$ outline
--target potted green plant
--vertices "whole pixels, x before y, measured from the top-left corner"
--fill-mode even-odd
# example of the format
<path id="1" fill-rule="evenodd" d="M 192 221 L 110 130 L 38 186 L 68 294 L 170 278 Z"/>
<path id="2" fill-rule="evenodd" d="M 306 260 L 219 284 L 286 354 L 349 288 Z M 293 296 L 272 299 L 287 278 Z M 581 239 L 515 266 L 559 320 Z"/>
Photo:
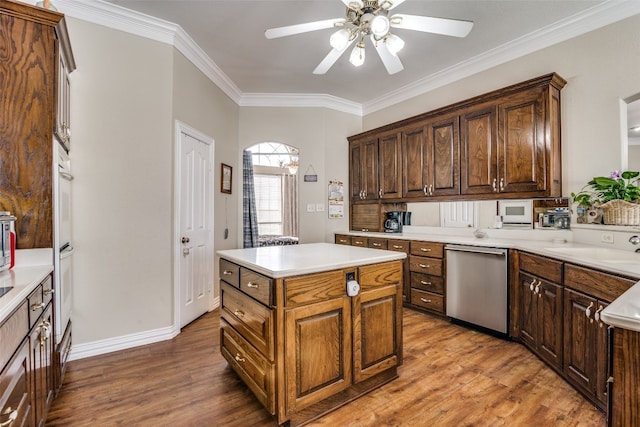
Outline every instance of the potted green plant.
<path id="1" fill-rule="evenodd" d="M 583 207 L 594 207 L 602 209 L 604 224 L 629 225 L 640 225 L 640 187 L 638 187 L 640 172 L 636 171 L 626 171 L 622 172 L 617 170 L 611 173 L 609 177 L 595 177 L 577 194 L 572 192 L 571 196 L 574 202 Z"/>

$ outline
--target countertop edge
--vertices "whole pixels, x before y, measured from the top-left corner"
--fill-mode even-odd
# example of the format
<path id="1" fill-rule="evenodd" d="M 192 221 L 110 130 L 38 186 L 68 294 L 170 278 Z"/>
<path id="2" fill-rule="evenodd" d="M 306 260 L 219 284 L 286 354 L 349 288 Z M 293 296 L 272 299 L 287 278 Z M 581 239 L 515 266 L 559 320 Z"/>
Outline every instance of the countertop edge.
<path id="1" fill-rule="evenodd" d="M 10 270 L 1 272 L 0 274 L 2 279 L 10 280 L 14 289 L 0 298 L 0 323 L 4 322 L 13 312 L 29 295 L 45 278 L 53 272 L 54 268 L 53 264 L 40 265 L 20 267 L 15 267 Z"/>

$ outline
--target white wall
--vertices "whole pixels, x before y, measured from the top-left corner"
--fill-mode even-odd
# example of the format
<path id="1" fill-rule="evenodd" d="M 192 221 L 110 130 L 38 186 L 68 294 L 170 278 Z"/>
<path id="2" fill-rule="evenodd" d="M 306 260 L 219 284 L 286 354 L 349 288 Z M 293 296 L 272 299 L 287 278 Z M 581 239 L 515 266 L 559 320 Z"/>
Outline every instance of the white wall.
<path id="1" fill-rule="evenodd" d="M 346 184 L 348 180 L 348 144 L 345 137 L 359 132 L 361 128 L 361 117 L 322 108 L 274 108 L 244 107 L 240 109 L 239 134 L 239 159 L 242 150 L 262 141 L 275 141 L 299 148 L 300 152 L 299 158 L 300 164 L 298 171 L 299 182 L 300 224 L 300 242 L 305 243 L 329 241 L 333 243 L 333 235 L 335 231 L 348 229 L 348 192 L 345 185 L 345 217 L 341 219 L 328 219 L 327 202 L 328 180 L 342 180 Z M 317 182 L 304 182 L 303 175 L 312 166 L 318 176 Z M 306 206 L 310 203 L 314 204 L 323 203 L 326 211 L 307 213 Z M 242 212 L 241 200 L 239 200 L 239 212 Z M 239 242 L 243 240 L 239 229 Z"/>
<path id="2" fill-rule="evenodd" d="M 386 109 L 370 114 L 364 118 L 363 127 L 367 130 L 516 83 L 555 71 L 569 82 L 561 92 L 562 102 L 562 119 L 563 195 L 567 195 L 582 188 L 593 176 L 608 175 L 612 170 L 621 168 L 620 101 L 640 92 L 640 53 L 638 30 L 640 23 L 640 15 L 628 19 L 498 66 Z"/>

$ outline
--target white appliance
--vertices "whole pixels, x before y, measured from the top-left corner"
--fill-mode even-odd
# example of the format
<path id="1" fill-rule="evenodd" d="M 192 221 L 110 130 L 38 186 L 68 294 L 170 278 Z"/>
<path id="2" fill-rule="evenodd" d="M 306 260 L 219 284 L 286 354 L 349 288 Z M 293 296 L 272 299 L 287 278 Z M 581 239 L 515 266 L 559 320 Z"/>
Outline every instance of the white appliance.
<path id="1" fill-rule="evenodd" d="M 506 227 L 511 227 L 532 228 L 533 224 L 532 220 L 533 214 L 533 205 L 532 200 L 498 200 L 498 215 L 502 217 L 502 224 Z"/>
<path id="2" fill-rule="evenodd" d="M 452 319 L 476 326 L 500 336 L 506 335 L 508 331 L 508 317 L 507 250 L 502 248 L 482 247 L 450 244 L 446 246 L 446 315 Z"/>
<path id="3" fill-rule="evenodd" d="M 56 345 L 59 344 L 70 321 L 72 308 L 73 274 L 72 264 L 73 252 L 71 218 L 71 201 L 73 176 L 71 172 L 71 163 L 68 155 L 62 146 L 56 142 L 54 146 L 54 157 L 56 161 L 54 179 L 54 267 L 54 283 L 56 308 L 55 313 L 55 327 Z"/>

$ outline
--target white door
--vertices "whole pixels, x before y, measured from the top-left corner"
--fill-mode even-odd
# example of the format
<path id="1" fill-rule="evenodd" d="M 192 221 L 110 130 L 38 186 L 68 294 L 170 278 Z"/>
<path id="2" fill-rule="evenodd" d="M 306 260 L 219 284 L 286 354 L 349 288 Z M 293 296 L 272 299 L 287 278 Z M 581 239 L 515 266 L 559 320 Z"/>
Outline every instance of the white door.
<path id="1" fill-rule="evenodd" d="M 213 157 L 213 142 L 182 125 L 179 129 L 179 165 L 178 176 L 179 206 L 178 211 L 179 232 L 177 246 L 179 289 L 179 301 L 177 305 L 179 313 L 179 323 L 181 328 L 209 310 L 211 306 L 213 287 L 213 271 L 212 212 L 211 181 Z"/>

